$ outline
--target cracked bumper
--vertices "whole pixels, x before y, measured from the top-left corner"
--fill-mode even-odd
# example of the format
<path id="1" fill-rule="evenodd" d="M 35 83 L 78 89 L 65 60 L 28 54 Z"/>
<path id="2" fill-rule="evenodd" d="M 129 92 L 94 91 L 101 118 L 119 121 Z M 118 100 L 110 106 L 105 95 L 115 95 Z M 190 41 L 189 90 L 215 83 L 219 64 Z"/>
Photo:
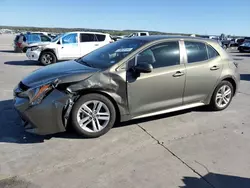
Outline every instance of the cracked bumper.
<path id="1" fill-rule="evenodd" d="M 64 108 L 66 103 L 69 98 L 69 96 L 55 89 L 46 97 L 43 100 L 40 104 L 34 106 L 30 106 L 29 103 L 29 99 L 26 98 L 14 97 L 14 106 L 24 123 L 24 127 L 26 131 L 40 135 L 45 135 L 52 134 L 60 132 L 64 132 L 66 130 L 63 121 L 63 114 Z"/>
<path id="2" fill-rule="evenodd" d="M 31 51 L 29 48 L 26 53 L 27 58 L 31 60 L 38 61 L 40 56 L 41 52 L 37 50 L 35 51 Z"/>

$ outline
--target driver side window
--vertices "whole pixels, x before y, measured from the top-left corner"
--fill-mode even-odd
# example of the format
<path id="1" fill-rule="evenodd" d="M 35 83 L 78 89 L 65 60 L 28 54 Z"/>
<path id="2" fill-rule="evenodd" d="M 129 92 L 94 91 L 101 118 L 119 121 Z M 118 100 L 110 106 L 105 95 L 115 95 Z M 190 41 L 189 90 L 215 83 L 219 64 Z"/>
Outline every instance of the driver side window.
<path id="1" fill-rule="evenodd" d="M 73 44 L 77 43 L 77 33 L 71 33 L 73 34 L 69 34 L 63 37 L 62 40 L 62 44 Z"/>
<path id="2" fill-rule="evenodd" d="M 143 62 L 152 64 L 153 68 L 159 68 L 163 67 L 172 66 L 180 64 L 180 55 L 179 42 L 177 41 L 171 42 L 173 41 L 169 42 L 166 42 L 155 45 L 138 54 L 138 57 L 137 61 L 139 62 Z"/>

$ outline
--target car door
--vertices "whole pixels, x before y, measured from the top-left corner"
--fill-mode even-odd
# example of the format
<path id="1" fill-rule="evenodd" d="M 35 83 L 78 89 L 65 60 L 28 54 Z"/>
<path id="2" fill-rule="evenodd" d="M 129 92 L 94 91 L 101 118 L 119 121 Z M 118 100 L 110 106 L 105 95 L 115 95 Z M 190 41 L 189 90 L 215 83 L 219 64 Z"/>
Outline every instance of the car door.
<path id="1" fill-rule="evenodd" d="M 151 114 L 152 113 L 158 113 L 159 111 L 163 111 L 167 109 L 183 105 L 183 96 L 185 80 L 185 67 L 180 57 L 180 50 L 178 41 L 173 41 L 169 42 L 165 42 L 158 44 L 154 45 L 137 55 L 140 59 L 144 59 L 141 57 L 150 57 L 152 60 L 153 71 L 150 73 L 141 73 L 139 77 L 135 77 L 133 72 L 128 70 L 132 70 L 128 66 L 127 77 L 127 90 L 128 100 L 130 112 L 133 117 L 143 117 Z M 136 62 L 137 57 L 133 60 L 131 60 Z"/>
<path id="2" fill-rule="evenodd" d="M 72 59 L 80 57 L 80 49 L 78 33 L 70 33 L 62 37 L 60 41 L 60 45 L 58 45 L 58 55 L 59 59 Z"/>
<path id="3" fill-rule="evenodd" d="M 99 46 L 99 42 L 97 40 L 96 36 L 92 33 L 80 33 L 80 42 L 81 52 L 81 56 L 83 56 L 93 51 L 94 50 Z"/>
<path id="4" fill-rule="evenodd" d="M 181 44 L 186 52 L 186 64 L 185 62 L 186 70 L 186 82 L 184 94 L 184 104 L 188 104 L 193 103 L 202 102 L 210 95 L 213 90 L 221 74 L 223 68 L 221 62 L 220 64 L 221 59 L 218 52 L 211 46 L 207 44 L 202 42 L 190 41 L 182 41 Z"/>

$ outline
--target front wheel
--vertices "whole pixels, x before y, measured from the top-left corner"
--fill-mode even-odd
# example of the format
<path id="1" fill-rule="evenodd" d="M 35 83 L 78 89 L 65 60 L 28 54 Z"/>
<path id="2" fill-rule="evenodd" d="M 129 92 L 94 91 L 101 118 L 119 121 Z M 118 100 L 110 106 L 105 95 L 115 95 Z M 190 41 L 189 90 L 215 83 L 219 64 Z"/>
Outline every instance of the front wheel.
<path id="1" fill-rule="evenodd" d="M 234 90 L 232 84 L 228 81 L 222 81 L 216 88 L 213 94 L 210 104 L 211 108 L 216 111 L 220 111 L 226 109 L 228 107 L 232 100 Z"/>
<path id="2" fill-rule="evenodd" d="M 113 126 L 115 122 L 116 118 L 116 111 L 114 106 L 112 102 L 106 97 L 102 95 L 98 94 L 88 94 L 83 96 L 75 103 L 75 104 L 72 110 L 72 125 L 75 130 L 81 135 L 88 138 L 94 138 L 99 137 L 103 135 L 109 131 Z"/>
<path id="3" fill-rule="evenodd" d="M 44 52 L 41 54 L 40 61 L 43 65 L 49 65 L 55 63 L 56 63 L 56 56 L 51 52 Z"/>

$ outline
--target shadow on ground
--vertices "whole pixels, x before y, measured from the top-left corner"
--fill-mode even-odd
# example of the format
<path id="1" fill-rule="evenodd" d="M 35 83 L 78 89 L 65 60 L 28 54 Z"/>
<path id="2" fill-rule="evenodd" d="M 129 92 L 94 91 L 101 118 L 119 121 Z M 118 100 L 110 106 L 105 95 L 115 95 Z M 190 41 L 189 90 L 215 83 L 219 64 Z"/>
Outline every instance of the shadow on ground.
<path id="1" fill-rule="evenodd" d="M 232 56 L 243 57 L 250 57 L 250 53 L 248 54 L 235 54 Z"/>
<path id="2" fill-rule="evenodd" d="M 30 182 L 25 180 L 26 179 L 22 179 L 17 177 L 11 177 L 13 178 L 9 178 L 1 180 L 0 181 L 0 187 L 3 188 L 38 188 L 41 186 L 38 186 Z"/>
<path id="3" fill-rule="evenodd" d="M 18 53 L 13 50 L 0 50 L 0 52 L 7 53 Z"/>
<path id="4" fill-rule="evenodd" d="M 27 60 L 23 61 L 8 61 L 3 64 L 9 65 L 22 66 L 36 66 L 40 65 L 39 62 L 35 61 Z"/>
<path id="5" fill-rule="evenodd" d="M 189 109 L 175 112 L 163 114 L 162 115 L 158 115 L 144 118 L 141 119 L 131 120 L 127 122 L 123 122 L 115 125 L 114 128 L 116 128 L 128 126 L 135 124 L 139 124 L 143 123 L 157 120 L 166 118 L 171 117 L 177 116 L 192 112 L 193 111 L 202 111 L 202 110 L 206 111 L 205 109 L 199 108 L 195 108 L 193 109 Z"/>
<path id="6" fill-rule="evenodd" d="M 0 101 L 0 123 L 1 121 L 0 128 L 0 142 L 24 144 L 35 143 L 41 143 L 49 139 L 54 138 L 77 139 L 82 139 L 84 138 L 80 136 L 71 128 L 69 128 L 66 132 L 54 134 L 53 135 L 41 136 L 25 132 L 24 128 L 23 128 L 21 120 L 18 115 L 13 106 L 13 101 L 11 100 L 7 100 L 5 101 Z M 192 111 L 207 111 L 207 108 L 201 107 L 198 108 L 190 109 L 171 113 L 139 119 L 137 120 L 132 120 L 127 122 L 117 123 L 114 127 L 114 128 L 118 128 L 133 125 L 165 118 L 170 117 L 181 115 L 188 113 Z"/>
<path id="7" fill-rule="evenodd" d="M 240 76 L 241 80 L 250 81 L 250 74 L 241 74 Z"/>
<path id="8" fill-rule="evenodd" d="M 0 131 L 0 142 L 13 143 L 18 143 L 22 144 L 29 143 L 40 143 L 44 141 L 44 138 L 40 136 L 30 134 L 25 132 L 23 127 L 22 126 L 21 121 L 16 111 L 14 110 L 13 105 L 13 101 L 11 100 L 8 100 L 4 101 L 0 101 Z"/>
<path id="9" fill-rule="evenodd" d="M 185 177 L 181 180 L 184 182 L 185 186 L 180 186 L 180 188 L 200 188 L 204 187 L 204 182 L 206 182 L 207 186 L 205 187 L 218 188 L 249 188 L 250 186 L 250 179 L 236 176 L 232 176 L 220 174 L 212 173 L 208 173 L 208 174 L 202 177 L 202 178 L 189 177 Z"/>

